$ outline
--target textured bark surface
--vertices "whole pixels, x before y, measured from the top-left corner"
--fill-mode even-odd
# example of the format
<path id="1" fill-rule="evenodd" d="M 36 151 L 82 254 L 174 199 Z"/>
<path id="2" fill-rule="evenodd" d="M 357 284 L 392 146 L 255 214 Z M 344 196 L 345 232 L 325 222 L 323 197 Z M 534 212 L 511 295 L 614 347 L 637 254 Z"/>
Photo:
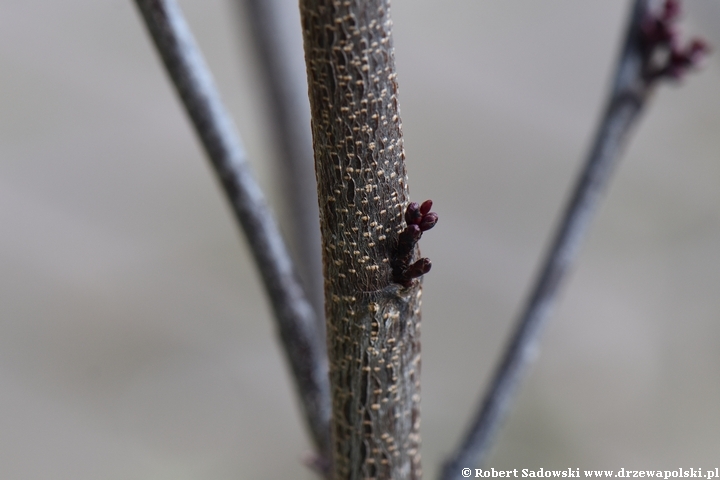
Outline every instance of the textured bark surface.
<path id="1" fill-rule="evenodd" d="M 392 283 L 391 265 L 399 234 L 405 226 L 403 214 L 408 202 L 407 185 L 388 2 L 381 0 L 360 1 L 300 0 L 312 115 L 312 127 L 321 220 L 329 360 L 333 415 L 332 424 L 334 479 L 421 479 L 419 426 L 420 318 L 420 281 L 413 281 L 408 289 Z"/>

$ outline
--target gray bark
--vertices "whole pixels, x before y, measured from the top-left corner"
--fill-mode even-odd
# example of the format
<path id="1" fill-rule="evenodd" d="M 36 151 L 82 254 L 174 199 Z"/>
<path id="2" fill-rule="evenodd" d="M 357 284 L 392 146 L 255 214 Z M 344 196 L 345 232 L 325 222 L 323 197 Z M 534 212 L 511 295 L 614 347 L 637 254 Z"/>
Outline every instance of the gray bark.
<path id="1" fill-rule="evenodd" d="M 320 210 L 325 284 L 327 335 L 332 402 L 332 430 L 334 479 L 421 479 L 419 426 L 420 418 L 420 281 L 414 280 L 408 288 L 392 283 L 391 265 L 398 241 L 398 234 L 405 228 L 403 215 L 408 203 L 408 193 L 389 10 L 389 2 L 382 0 L 352 1 L 300 0 L 311 107 L 313 140 Z"/>

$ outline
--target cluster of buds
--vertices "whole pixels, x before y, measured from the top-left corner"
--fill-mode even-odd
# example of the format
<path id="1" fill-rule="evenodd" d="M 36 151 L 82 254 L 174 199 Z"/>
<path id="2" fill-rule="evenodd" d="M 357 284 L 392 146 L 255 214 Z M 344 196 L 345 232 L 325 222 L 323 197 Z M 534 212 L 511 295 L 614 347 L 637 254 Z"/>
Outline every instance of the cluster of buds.
<path id="1" fill-rule="evenodd" d="M 427 200 L 420 205 L 413 202 L 408 205 L 405 214 L 406 228 L 399 234 L 398 245 L 392 264 L 393 281 L 406 287 L 411 286 L 412 280 L 429 272 L 431 268 L 430 259 L 422 258 L 411 264 L 413 254 L 417 243 L 424 232 L 434 227 L 438 220 L 437 214 L 430 211 L 432 204 L 432 200 Z"/>
<path id="2" fill-rule="evenodd" d="M 689 70 L 698 66 L 709 51 L 709 47 L 704 40 L 697 38 L 693 39 L 685 46 L 680 45 L 677 22 L 681 12 L 679 0 L 666 0 L 662 9 L 656 13 L 649 13 L 641 23 L 641 33 L 649 64 L 646 73 L 646 77 L 649 82 L 661 78 L 680 79 Z"/>

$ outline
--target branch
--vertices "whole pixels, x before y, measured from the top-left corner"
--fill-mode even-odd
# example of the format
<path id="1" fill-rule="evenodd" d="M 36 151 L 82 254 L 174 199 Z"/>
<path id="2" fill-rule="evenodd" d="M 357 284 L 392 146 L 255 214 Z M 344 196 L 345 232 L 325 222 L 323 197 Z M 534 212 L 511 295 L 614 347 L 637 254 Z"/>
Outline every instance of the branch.
<path id="1" fill-rule="evenodd" d="M 325 347 L 322 342 L 313 310 L 295 276 L 292 263 L 275 222 L 258 185 L 253 177 L 236 128 L 222 104 L 210 73 L 175 0 L 136 0 L 137 4 L 160 55 L 212 164 L 236 217 L 243 229 L 262 277 L 274 311 L 279 331 L 301 400 L 305 418 L 320 455 L 325 455 L 329 447 L 329 419 L 330 415 L 328 369 Z"/>
<path id="2" fill-rule="evenodd" d="M 315 177 L 307 86 L 302 63 L 298 63 L 299 68 L 295 69 L 290 47 L 291 40 L 287 31 L 298 34 L 297 41 L 302 42 L 301 32 L 289 28 L 288 22 L 283 22 L 283 10 L 274 0 L 238 0 L 245 13 L 253 42 L 262 82 L 264 87 L 270 122 L 270 133 L 276 153 L 286 219 L 289 227 L 291 248 L 295 256 L 301 278 L 318 315 L 320 331 L 324 332 L 324 293 L 322 271 L 318 201 Z"/>
<path id="3" fill-rule="evenodd" d="M 333 479 L 421 480 L 422 475 L 420 449 L 420 319 L 421 282 L 417 279 L 430 269 L 430 261 L 419 258 L 416 242 L 438 219 L 430 210 L 431 202 L 408 204 L 408 186 L 401 123 L 389 0 L 300 0 L 300 7 L 308 78 L 321 224 L 326 299 L 328 350 L 332 395 Z"/>
<path id="4" fill-rule="evenodd" d="M 679 3 L 669 0 L 660 14 L 650 11 L 649 0 L 636 0 L 632 12 L 623 49 L 617 67 L 615 80 L 591 150 L 564 213 L 533 289 L 493 378 L 489 388 L 458 451 L 444 463 L 441 475 L 442 480 L 460 479 L 462 469 L 485 461 L 492 446 L 494 438 L 513 401 L 520 380 L 537 353 L 539 336 L 554 304 L 563 279 L 576 256 L 581 242 L 631 129 L 636 122 L 657 80 L 664 78 L 679 78 L 690 68 L 696 65 L 707 48 L 702 41 L 696 40 L 683 49 L 678 46 L 673 21 L 677 18 Z"/>

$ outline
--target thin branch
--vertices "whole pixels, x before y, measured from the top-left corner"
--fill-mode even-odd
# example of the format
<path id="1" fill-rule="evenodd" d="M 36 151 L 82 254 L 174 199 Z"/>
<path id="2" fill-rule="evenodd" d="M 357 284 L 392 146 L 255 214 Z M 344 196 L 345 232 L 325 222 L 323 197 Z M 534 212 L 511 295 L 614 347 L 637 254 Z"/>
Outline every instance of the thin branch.
<path id="1" fill-rule="evenodd" d="M 305 418 L 320 455 L 326 456 L 329 446 L 329 432 L 330 402 L 327 360 L 325 346 L 318 331 L 314 312 L 295 276 L 293 266 L 276 224 L 257 183 L 253 177 L 236 128 L 222 104 L 210 73 L 175 0 L 135 0 L 161 57 L 213 166 L 236 216 L 244 231 L 272 304 L 279 331 L 301 400 Z"/>
<path id="2" fill-rule="evenodd" d="M 459 449 L 444 463 L 440 478 L 444 480 L 462 479 L 461 470 L 476 464 L 482 465 L 489 453 L 497 432 L 513 401 L 519 382 L 537 353 L 539 336 L 554 304 L 563 279 L 576 256 L 579 247 L 631 129 L 637 120 L 657 80 L 666 77 L 676 78 L 695 65 L 706 48 L 702 42 L 696 40 L 683 50 L 678 47 L 672 24 L 677 15 L 678 2 L 668 1 L 663 12 L 659 14 L 651 13 L 649 0 L 636 0 L 632 11 L 624 45 L 617 67 L 615 81 L 592 147 L 557 230 L 538 277 L 487 392 Z M 665 48 L 667 55 L 659 60 L 657 53 Z"/>
<path id="3" fill-rule="evenodd" d="M 282 217 L 288 226 L 290 246 L 310 300 L 318 315 L 320 330 L 324 332 L 324 288 L 323 284 L 318 203 L 310 125 L 310 112 L 307 90 L 306 75 L 302 59 L 302 37 L 299 27 L 299 19 L 292 17 L 292 13 L 297 14 L 297 1 L 293 13 L 273 0 L 237 0 L 242 8 L 253 42 L 267 104 L 270 123 L 269 130 L 276 154 L 284 211 Z M 297 63 L 292 47 L 293 40 L 297 41 L 298 48 Z M 295 39 L 289 34 L 298 34 Z"/>

